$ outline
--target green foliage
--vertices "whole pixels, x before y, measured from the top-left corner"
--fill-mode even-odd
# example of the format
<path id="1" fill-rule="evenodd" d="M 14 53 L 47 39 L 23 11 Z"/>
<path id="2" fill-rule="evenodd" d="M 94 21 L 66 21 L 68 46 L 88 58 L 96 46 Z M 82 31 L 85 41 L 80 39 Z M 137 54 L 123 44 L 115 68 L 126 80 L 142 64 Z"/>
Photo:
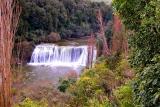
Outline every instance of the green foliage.
<path id="1" fill-rule="evenodd" d="M 114 0 L 113 4 L 114 4 L 115 9 L 121 17 L 123 22 L 127 28 L 131 29 L 134 32 L 129 41 L 131 50 L 132 52 L 130 57 L 130 61 L 131 65 L 137 72 L 137 78 L 136 78 L 134 87 L 135 101 L 143 106 L 148 107 L 156 107 L 160 106 L 159 99 L 159 84 L 158 84 L 160 72 L 159 71 L 159 64 L 157 54 L 159 54 L 160 46 L 160 1 L 158 0 Z"/>
<path id="2" fill-rule="evenodd" d="M 107 60 L 106 61 L 109 69 L 114 70 L 117 66 L 117 65 L 121 59 L 122 58 L 120 53 L 119 52 L 115 54 L 110 55 L 112 56 L 107 57 Z"/>
<path id="3" fill-rule="evenodd" d="M 156 0 L 147 1 L 141 0 L 136 0 L 132 1 L 126 0 L 128 1 L 122 0 L 114 0 L 114 5 L 117 11 L 120 15 L 122 19 L 122 20 L 128 28 L 134 30 L 134 34 L 132 35 L 135 35 L 130 38 L 130 46 L 133 52 L 131 56 L 131 62 L 132 66 L 139 67 L 143 67 L 147 65 L 148 63 L 152 63 L 151 60 L 158 52 L 159 54 L 160 44 L 160 19 L 157 18 L 160 17 L 157 10 L 159 9 L 159 7 L 160 1 Z M 134 13 L 134 15 L 130 15 L 133 13 Z"/>
<path id="4" fill-rule="evenodd" d="M 134 91 L 136 96 L 137 102 L 138 102 L 142 105 L 146 105 L 152 107 L 156 107 L 160 106 L 160 88 L 159 90 L 160 84 L 160 60 L 158 63 L 149 65 L 143 69 L 143 72 L 140 72 L 138 76 L 139 77 L 135 83 L 134 86 Z M 155 58 L 156 60 L 160 58 Z"/>
<path id="5" fill-rule="evenodd" d="M 69 86 L 69 81 L 67 80 L 63 80 L 61 84 L 60 83 L 60 87 L 59 85 L 58 88 L 61 92 L 65 92 L 66 90 Z"/>
<path id="6" fill-rule="evenodd" d="M 109 101 L 108 98 L 112 96 L 112 90 L 116 87 L 122 84 L 120 81 L 125 81 L 121 79 L 123 78 L 124 80 L 123 71 L 130 69 L 127 61 L 121 57 L 121 55 L 115 55 L 116 58 L 114 58 L 119 60 L 112 60 L 114 56 L 110 56 L 110 58 L 100 57 L 94 67 L 89 69 L 86 69 L 79 79 L 78 79 L 76 83 L 71 85 L 68 89 L 68 91 L 73 97 L 72 102 L 71 100 L 70 105 L 72 105 L 74 107 L 74 105 L 82 107 L 112 107 L 115 101 L 114 100 Z M 124 94 L 124 99 L 122 98 L 118 100 L 119 104 L 122 100 L 124 104 L 132 105 L 131 98 L 125 103 L 124 100 L 130 97 L 132 97 L 131 90 L 131 89 L 128 85 L 121 90 L 115 91 L 120 94 Z M 112 67 L 110 67 L 114 64 L 116 64 L 116 66 Z M 125 97 L 125 91 L 127 95 Z M 109 61 L 113 61 L 111 62 L 109 64 Z M 126 107 L 128 106 L 124 106 L 122 107 Z M 124 92 L 124 93 L 122 92 L 123 90 Z M 112 105 L 111 103 L 112 101 Z"/>
<path id="7" fill-rule="evenodd" d="M 42 101 L 38 102 L 39 101 L 34 101 L 28 98 L 27 97 L 24 101 L 14 107 L 48 107 L 48 103 L 47 105 L 46 101 Z"/>
<path id="8" fill-rule="evenodd" d="M 112 20 L 112 11 L 111 7 L 102 2 L 98 3 L 88 1 L 84 0 L 21 0 L 22 2 L 23 11 L 21 17 L 19 26 L 17 34 L 17 36 L 21 36 L 20 37 L 25 35 L 25 39 L 29 41 L 38 41 L 38 37 L 49 34 L 51 32 L 57 32 L 63 37 L 61 38 L 76 37 L 87 36 L 92 32 L 97 32 L 98 28 L 99 28 L 96 17 L 96 13 L 97 9 L 101 9 L 102 10 L 104 22 L 107 24 L 108 22 Z M 107 35 L 109 36 L 112 35 L 110 31 L 106 31 L 111 35 Z"/>
<path id="9" fill-rule="evenodd" d="M 119 53 L 115 53 L 117 54 L 113 54 L 106 58 L 102 56 L 100 57 L 99 58 L 97 62 L 98 63 L 102 63 L 102 62 L 106 64 L 106 68 L 110 69 L 114 74 L 116 79 L 122 82 L 123 84 L 124 82 L 125 77 L 126 79 L 125 75 L 125 72 L 130 72 L 130 77 L 128 78 L 133 77 L 133 72 L 132 74 L 131 69 L 127 59 L 125 59 L 123 55 Z"/>
<path id="10" fill-rule="evenodd" d="M 127 73 L 130 72 L 130 75 L 128 75 L 128 79 L 129 78 L 134 76 L 134 73 L 132 73 L 130 66 L 128 62 L 129 61 L 125 59 L 121 59 L 118 63 L 114 71 L 116 75 L 116 77 L 122 81 L 126 78 L 125 75 L 126 71 Z"/>
<path id="11" fill-rule="evenodd" d="M 132 30 L 138 30 L 140 26 L 139 26 L 141 23 L 142 18 L 141 16 L 144 10 L 144 8 L 147 3 L 147 1 L 141 0 L 133 0 L 135 1 L 131 0 L 133 1 L 129 0 L 113 0 L 113 5 L 116 12 L 119 12 L 117 13 L 121 16 L 122 20 L 126 27 Z M 136 4 L 136 8 L 135 6 Z"/>
<path id="12" fill-rule="evenodd" d="M 114 91 L 114 96 L 115 96 L 117 101 L 119 105 L 119 107 L 135 107 L 133 97 L 132 89 L 131 85 L 127 84 L 119 87 L 117 87 L 119 88 Z"/>
<path id="13" fill-rule="evenodd" d="M 66 80 L 60 80 L 60 85 L 58 87 L 59 91 L 64 92 L 66 92 L 67 88 L 72 84 L 75 83 L 76 80 L 74 79 L 70 79 Z"/>
<path id="14" fill-rule="evenodd" d="M 90 99 L 88 103 L 90 103 L 87 105 L 90 105 L 85 107 L 113 107 L 108 99 L 109 98 L 103 99 L 105 100 L 101 102 L 96 98 L 92 98 L 94 99 Z"/>
<path id="15" fill-rule="evenodd" d="M 83 74 L 81 75 L 80 79 L 77 80 L 77 82 L 69 87 L 68 92 L 70 92 L 73 96 L 73 98 L 71 102 L 70 101 L 70 105 L 82 106 L 83 107 L 88 106 L 86 107 L 91 107 L 91 105 L 95 105 L 92 107 L 96 107 L 98 106 L 103 107 L 107 105 L 111 105 L 110 104 L 106 99 L 106 92 L 107 92 L 105 88 L 109 88 L 109 83 L 111 84 L 112 80 L 106 82 L 108 82 L 108 83 L 104 82 L 106 81 L 105 78 L 109 77 L 109 78 L 113 77 L 113 76 L 110 70 L 106 68 L 106 66 L 105 62 L 103 62 L 99 64 L 96 64 L 94 68 L 85 70 Z M 108 92 L 109 94 L 109 91 Z"/>

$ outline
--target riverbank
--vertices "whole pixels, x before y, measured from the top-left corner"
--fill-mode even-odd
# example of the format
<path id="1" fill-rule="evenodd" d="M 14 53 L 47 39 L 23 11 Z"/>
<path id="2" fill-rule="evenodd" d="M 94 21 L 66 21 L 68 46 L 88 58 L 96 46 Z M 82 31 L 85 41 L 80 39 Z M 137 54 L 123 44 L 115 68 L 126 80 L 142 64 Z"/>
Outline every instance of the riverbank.
<path id="1" fill-rule="evenodd" d="M 49 105 L 49 107 L 56 107 L 58 106 L 63 107 L 64 104 L 69 100 L 70 96 L 69 94 L 58 92 L 60 91 L 56 88 L 59 86 L 59 82 L 61 78 L 69 78 L 69 72 L 73 72 L 75 71 L 71 68 L 67 67 L 53 67 L 55 68 L 40 66 L 36 67 L 30 66 L 25 66 L 21 68 L 16 68 L 14 72 L 14 75 L 13 79 L 14 79 L 12 91 L 13 93 L 14 104 L 18 104 L 25 100 L 27 98 L 37 101 L 47 100 L 47 102 Z"/>

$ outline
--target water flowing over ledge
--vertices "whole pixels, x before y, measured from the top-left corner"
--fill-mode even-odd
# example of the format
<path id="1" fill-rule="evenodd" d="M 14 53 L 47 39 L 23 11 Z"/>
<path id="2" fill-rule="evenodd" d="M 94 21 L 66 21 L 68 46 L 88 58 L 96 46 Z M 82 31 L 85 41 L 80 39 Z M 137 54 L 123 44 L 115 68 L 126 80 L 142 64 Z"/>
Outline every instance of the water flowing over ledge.
<path id="1" fill-rule="evenodd" d="M 88 60 L 88 47 L 87 45 L 81 46 L 60 46 L 53 44 L 41 44 L 36 46 L 32 54 L 30 62 L 27 64 L 35 66 L 39 65 L 54 66 L 67 66 L 72 67 L 83 66 L 87 66 Z M 96 59 L 96 57 L 97 53 L 96 48 L 94 48 L 93 55 L 93 63 Z"/>

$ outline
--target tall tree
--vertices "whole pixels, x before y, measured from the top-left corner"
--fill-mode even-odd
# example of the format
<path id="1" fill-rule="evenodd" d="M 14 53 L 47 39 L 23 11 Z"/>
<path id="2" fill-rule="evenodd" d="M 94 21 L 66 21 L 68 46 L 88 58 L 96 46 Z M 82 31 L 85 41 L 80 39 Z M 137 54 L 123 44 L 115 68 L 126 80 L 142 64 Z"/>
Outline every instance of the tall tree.
<path id="1" fill-rule="evenodd" d="M 16 29 L 18 22 L 21 10 L 21 9 L 18 2 L 15 0 L 1 0 L 0 3 L 0 72 L 2 79 L 2 83 L 0 83 L 1 87 L 1 93 L 0 91 L 1 96 L 0 101 L 1 99 L 0 107 L 10 107 L 12 106 L 11 99 L 11 69 L 10 63 L 12 54 L 13 40 L 14 34 L 15 36 Z"/>
<path id="2" fill-rule="evenodd" d="M 98 9 L 97 13 L 96 17 L 97 15 L 97 20 L 99 23 L 99 27 L 100 27 L 98 35 L 101 40 L 102 40 L 103 46 L 103 55 L 107 55 L 106 56 L 110 54 L 110 52 L 107 41 L 105 34 L 105 23 L 104 25 L 103 20 L 101 10 L 99 10 Z"/>

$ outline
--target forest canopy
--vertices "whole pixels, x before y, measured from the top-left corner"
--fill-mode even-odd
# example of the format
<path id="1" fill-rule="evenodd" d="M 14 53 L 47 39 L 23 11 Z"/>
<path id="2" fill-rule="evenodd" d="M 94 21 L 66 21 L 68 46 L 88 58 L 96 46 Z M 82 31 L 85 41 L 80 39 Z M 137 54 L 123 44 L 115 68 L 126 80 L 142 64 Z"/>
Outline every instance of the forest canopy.
<path id="1" fill-rule="evenodd" d="M 96 17 L 96 13 L 97 9 L 101 9 L 101 10 L 103 14 L 103 19 L 106 25 L 108 21 L 112 20 L 112 8 L 104 3 L 105 2 L 98 2 L 100 3 L 95 2 L 91 2 L 86 0 L 23 0 L 21 1 L 23 9 L 23 10 L 20 21 L 19 27 L 17 33 L 17 38 L 19 37 L 26 40 L 31 41 L 37 41 L 38 37 L 47 35 L 51 32 L 55 32 L 60 34 L 62 38 L 76 37 L 87 36 L 91 33 L 96 33 L 99 29 L 98 23 Z"/>

